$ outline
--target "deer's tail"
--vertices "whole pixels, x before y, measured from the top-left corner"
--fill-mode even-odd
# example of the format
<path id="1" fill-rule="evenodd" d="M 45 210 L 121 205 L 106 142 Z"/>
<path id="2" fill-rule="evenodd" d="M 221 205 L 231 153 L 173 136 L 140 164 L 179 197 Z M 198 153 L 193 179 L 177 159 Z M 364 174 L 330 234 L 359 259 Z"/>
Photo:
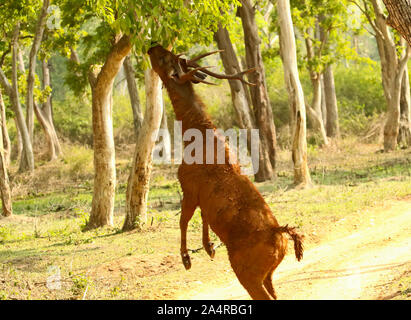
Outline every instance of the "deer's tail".
<path id="1" fill-rule="evenodd" d="M 294 243 L 294 247 L 295 255 L 298 261 L 300 261 L 303 257 L 303 253 L 304 249 L 303 244 L 303 236 L 298 233 L 295 231 L 295 227 L 288 227 L 288 225 L 284 226 L 275 228 L 277 232 L 286 233 L 290 235 Z"/>

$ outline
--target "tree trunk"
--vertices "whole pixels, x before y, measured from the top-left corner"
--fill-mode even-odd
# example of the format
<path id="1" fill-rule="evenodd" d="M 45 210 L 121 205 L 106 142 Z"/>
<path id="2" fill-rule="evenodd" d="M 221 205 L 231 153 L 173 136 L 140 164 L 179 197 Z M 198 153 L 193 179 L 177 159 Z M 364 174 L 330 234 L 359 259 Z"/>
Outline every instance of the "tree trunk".
<path id="1" fill-rule="evenodd" d="M 289 0 L 277 0 L 277 9 L 280 28 L 280 47 L 281 57 L 283 61 L 285 83 L 289 96 L 289 101 L 292 117 L 292 131 L 293 135 L 292 152 L 292 156 L 294 167 L 294 185 L 304 188 L 312 186 L 310 175 L 307 162 L 306 124 L 306 115 L 304 95 L 299 77 L 297 63 L 296 47 L 294 31 L 292 21 Z"/>
<path id="2" fill-rule="evenodd" d="M 20 132 L 18 122 L 16 116 L 14 116 L 13 119 L 15 124 L 16 132 L 16 152 L 12 154 L 12 159 L 15 160 L 20 163 L 23 149 L 22 136 Z"/>
<path id="3" fill-rule="evenodd" d="M 48 160 L 51 161 L 57 159 L 58 155 L 60 152 L 55 148 L 54 139 L 52 132 L 55 129 L 51 127 L 47 119 L 46 121 L 46 116 L 43 112 L 38 106 L 36 102 L 34 102 L 34 109 L 36 117 L 40 124 L 44 132 L 47 144 L 48 154 Z"/>
<path id="4" fill-rule="evenodd" d="M 327 110 L 325 94 L 325 87 L 324 80 L 324 76 L 322 73 L 321 78 L 321 106 L 322 120 L 325 127 L 326 127 L 327 121 Z"/>
<path id="5" fill-rule="evenodd" d="M 42 127 L 45 134 L 48 146 L 48 157 L 50 161 L 57 159 L 62 152 L 60 144 L 54 125 L 52 110 L 51 99 L 51 94 L 43 104 L 42 108 L 38 108 L 38 106 L 34 102 L 35 113 L 38 120 Z M 42 61 L 43 81 L 43 90 L 47 87 L 51 87 L 50 74 L 49 70 L 48 61 L 44 60 Z"/>
<path id="6" fill-rule="evenodd" d="M 255 181 L 259 182 L 269 180 L 274 177 L 276 153 L 276 132 L 273 115 L 266 87 L 265 74 L 261 53 L 260 46 L 261 41 L 258 34 L 258 30 L 255 19 L 255 12 L 250 0 L 240 0 L 242 5 L 239 9 L 239 14 L 241 18 L 243 26 L 247 68 L 256 68 L 256 71 L 249 74 L 249 81 L 257 85 L 250 88 L 251 98 L 253 104 L 256 127 L 259 129 L 261 147 L 259 161 L 259 170 L 255 175 Z"/>
<path id="7" fill-rule="evenodd" d="M 33 43 L 30 51 L 29 58 L 29 65 L 27 83 L 26 102 L 27 122 L 27 126 L 29 133 L 31 141 L 33 141 L 34 127 L 34 90 L 35 74 L 37 54 L 39 50 L 41 44 L 46 23 L 47 11 L 49 4 L 49 0 L 43 0 L 43 5 L 37 21 L 34 37 Z"/>
<path id="8" fill-rule="evenodd" d="M 400 109 L 400 122 L 399 133 L 397 141 L 400 146 L 404 147 L 411 147 L 411 107 L 410 88 L 408 68 L 405 68 L 402 80 L 401 88 Z"/>
<path id="9" fill-rule="evenodd" d="M 326 128 L 327 136 L 333 138 L 339 137 L 340 133 L 339 132 L 339 127 L 338 108 L 336 95 L 335 88 L 333 71 L 331 65 L 326 67 L 323 75 L 324 83 L 324 89 L 326 108 Z"/>
<path id="10" fill-rule="evenodd" d="M 313 96 L 311 105 L 307 107 L 307 113 L 315 130 L 320 133 L 324 146 L 329 144 L 323 120 L 321 106 L 321 98 L 322 94 L 321 85 L 321 74 L 318 72 L 311 69 L 309 70 L 311 82 L 313 90 Z M 311 38 L 306 38 L 305 41 L 307 52 L 307 56 L 309 61 L 313 61 L 315 57 Z"/>
<path id="11" fill-rule="evenodd" d="M 398 59 L 396 45 L 392 37 L 384 16 L 383 11 L 377 0 L 372 0 L 375 16 L 373 27 L 375 31 L 376 39 L 381 62 L 382 80 L 385 96 L 387 103 L 387 117 L 384 129 L 384 152 L 395 150 L 399 133 L 400 121 L 401 84 L 404 72 L 411 53 L 409 44 L 402 57 Z M 406 46 L 403 39 L 402 44 Z"/>
<path id="12" fill-rule="evenodd" d="M 255 121 L 249 104 L 249 100 L 247 97 L 248 93 L 248 89 L 240 80 L 229 80 L 230 87 L 233 106 L 237 116 L 237 120 L 240 128 L 247 129 L 247 144 L 248 150 L 251 155 L 251 129 L 255 129 Z M 224 69 L 226 74 L 234 74 L 239 72 L 242 70 L 238 60 L 228 32 L 226 28 L 219 27 L 218 31 L 213 35 L 219 49 L 224 51 L 219 53 L 223 63 Z M 263 154 L 262 146 L 260 143 L 259 148 L 260 148 L 259 153 Z M 258 179 L 258 176 L 254 178 Z"/>
<path id="13" fill-rule="evenodd" d="M 411 47 L 411 0 L 383 0 L 384 3 L 389 13 L 387 20 L 387 24 L 395 29 L 397 29 L 400 33 L 407 41 Z"/>
<path id="14" fill-rule="evenodd" d="M 171 163 L 171 138 L 169 130 L 168 125 L 167 115 L 165 107 L 163 106 L 162 118 L 161 122 L 161 126 L 160 126 L 163 131 L 163 137 L 164 141 L 163 142 L 164 146 L 164 150 L 163 150 L 165 154 L 163 156 L 166 161 L 170 161 Z"/>
<path id="15" fill-rule="evenodd" d="M 2 215 L 6 217 L 12 215 L 12 209 L 11 192 L 7 170 L 7 166 L 6 162 L 3 142 L 4 140 L 3 133 L 5 128 L 4 127 L 6 123 L 4 118 L 4 114 L 0 112 L 0 118 L 1 116 L 0 123 L 1 127 L 0 134 L 0 189 L 2 204 Z M 1 105 L 3 102 L 1 99 L 0 103 Z M 0 99 L 2 98 L 0 92 Z M 4 108 L 4 103 L 3 105 Z"/>
<path id="16" fill-rule="evenodd" d="M 6 115 L 5 106 L 2 95 L 1 88 L 0 89 L 0 108 L 1 124 L 0 122 L 2 134 L 2 139 L 4 154 L 4 162 L 6 167 L 8 167 L 10 163 L 11 153 L 11 144 L 10 139 L 7 128 Z"/>
<path id="17" fill-rule="evenodd" d="M 143 124 L 139 131 L 138 141 L 136 145 L 132 167 L 128 181 L 126 196 L 126 216 L 123 227 L 123 231 L 127 231 L 135 229 L 141 229 L 143 225 L 147 223 L 147 202 L 150 176 L 152 167 L 152 153 L 160 125 L 163 111 L 163 104 L 161 86 L 162 86 L 160 78 L 154 70 L 146 70 L 145 75 L 146 105 L 146 109 Z"/>
<path id="18" fill-rule="evenodd" d="M 32 147 L 32 145 L 22 109 L 20 103 L 18 87 L 17 65 L 18 53 L 18 40 L 20 28 L 20 24 L 18 22 L 13 30 L 12 45 L 12 84 L 9 83 L 1 68 L 0 69 L 0 82 L 9 98 L 16 118 L 16 122 L 20 133 L 23 148 L 19 166 L 19 172 L 30 171 L 34 171 L 34 157 Z"/>
<path id="19" fill-rule="evenodd" d="M 133 121 L 134 127 L 135 137 L 137 140 L 138 132 L 142 125 L 143 120 L 143 116 L 142 114 L 140 105 L 141 105 L 138 92 L 134 71 L 132 64 L 131 57 L 129 54 L 125 59 L 123 64 L 127 82 L 127 86 L 129 94 L 132 109 L 133 113 Z"/>
<path id="20" fill-rule="evenodd" d="M 113 45 L 102 68 L 93 67 L 89 74 L 89 79 L 92 90 L 92 111 L 93 133 L 94 165 L 95 173 L 91 215 L 86 229 L 101 227 L 106 225 L 113 226 L 114 203 L 116 182 L 115 159 L 115 154 L 112 119 L 112 90 L 115 77 L 120 69 L 124 59 L 131 50 L 131 44 L 128 36 L 122 36 L 122 38 Z"/>
<path id="21" fill-rule="evenodd" d="M 251 129 L 255 127 L 251 109 L 248 103 L 246 89 L 241 81 L 237 80 L 229 80 L 233 105 L 238 119 L 239 126 L 244 129 Z M 237 57 L 231 42 L 229 34 L 226 28 L 219 27 L 218 31 L 213 35 L 219 49 L 224 51 L 219 53 L 223 63 L 224 69 L 226 74 L 234 74 L 240 72 L 241 70 Z"/>

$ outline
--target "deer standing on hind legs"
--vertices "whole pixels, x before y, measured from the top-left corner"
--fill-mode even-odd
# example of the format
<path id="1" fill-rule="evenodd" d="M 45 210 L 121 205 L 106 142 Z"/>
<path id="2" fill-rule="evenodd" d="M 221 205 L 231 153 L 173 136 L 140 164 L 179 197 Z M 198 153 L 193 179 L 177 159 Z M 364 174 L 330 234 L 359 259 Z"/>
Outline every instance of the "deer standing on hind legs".
<path id="1" fill-rule="evenodd" d="M 293 240 L 296 258 L 300 260 L 303 255 L 302 237 L 294 229 L 287 226 L 280 226 L 262 196 L 250 180 L 241 173 L 239 163 L 230 163 L 230 149 L 225 145 L 225 162 L 217 165 L 216 156 L 217 136 L 215 128 L 207 114 L 204 105 L 193 89 L 193 83 L 211 83 L 204 81 L 206 75 L 221 79 L 236 79 L 252 86 L 243 78 L 246 73 L 255 71 L 252 69 L 233 75 L 224 75 L 213 73 L 205 67 L 200 67 L 196 61 L 214 52 L 202 55 L 190 60 L 183 59 L 160 46 L 155 46 L 148 51 L 153 68 L 159 75 L 167 90 L 175 112 L 177 120 L 182 121 L 183 134 L 188 129 L 196 128 L 206 137 L 206 130 L 214 130 L 214 163 L 207 164 L 205 151 L 202 163 L 187 164 L 184 159 L 178 170 L 178 177 L 183 192 L 182 209 L 180 220 L 182 261 L 187 271 L 192 265 L 187 249 L 186 238 L 188 222 L 192 217 L 196 208 L 200 206 L 203 223 L 203 246 L 212 259 L 216 251 L 208 236 L 209 226 L 226 246 L 231 265 L 238 279 L 253 299 L 269 300 L 277 298 L 272 282 L 272 275 L 286 253 L 287 239 L 283 234 L 288 233 Z M 204 147 L 206 151 L 206 139 L 203 139 Z"/>

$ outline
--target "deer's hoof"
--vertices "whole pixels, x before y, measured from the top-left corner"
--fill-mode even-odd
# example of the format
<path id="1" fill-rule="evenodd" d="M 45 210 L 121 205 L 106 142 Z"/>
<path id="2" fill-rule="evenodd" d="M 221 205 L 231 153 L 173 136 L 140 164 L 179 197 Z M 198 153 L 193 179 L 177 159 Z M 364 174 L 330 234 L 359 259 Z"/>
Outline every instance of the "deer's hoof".
<path id="1" fill-rule="evenodd" d="M 189 255 L 187 254 L 189 253 L 185 253 L 183 254 L 182 255 L 182 261 L 184 266 L 186 270 L 189 270 L 191 267 L 191 259 Z"/>
<path id="2" fill-rule="evenodd" d="M 215 255 L 214 243 L 211 242 L 210 241 L 206 247 L 206 251 L 208 255 L 209 255 L 211 259 L 213 259 Z"/>

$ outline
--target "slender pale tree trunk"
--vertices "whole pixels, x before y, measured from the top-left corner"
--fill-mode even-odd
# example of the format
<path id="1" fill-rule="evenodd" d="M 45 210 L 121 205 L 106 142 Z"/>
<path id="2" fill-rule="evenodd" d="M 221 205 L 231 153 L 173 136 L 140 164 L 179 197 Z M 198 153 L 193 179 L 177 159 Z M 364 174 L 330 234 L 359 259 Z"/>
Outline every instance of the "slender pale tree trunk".
<path id="1" fill-rule="evenodd" d="M 147 201 L 150 175 L 152 167 L 152 154 L 155 142 L 161 122 L 163 110 L 163 104 L 161 87 L 162 87 L 161 81 L 155 70 L 145 70 L 145 77 L 146 103 L 146 109 L 144 117 L 144 121 L 140 129 L 132 166 L 128 182 L 126 197 L 126 216 L 123 227 L 123 231 L 137 229 L 141 229 L 147 222 Z"/>
<path id="2" fill-rule="evenodd" d="M 1 122 L 2 138 L 4 154 L 4 158 L 5 166 L 8 167 L 10 163 L 11 153 L 11 144 L 10 139 L 7 128 L 6 116 L 5 105 L 3 99 L 1 87 L 0 88 L 0 110 Z"/>
<path id="3" fill-rule="evenodd" d="M 254 109 L 255 124 L 259 131 L 260 136 L 261 152 L 259 159 L 259 170 L 255 175 L 255 181 L 259 182 L 273 179 L 275 174 L 276 154 L 277 141 L 276 143 L 276 132 L 273 115 L 266 86 L 264 67 L 260 47 L 261 40 L 259 38 L 257 25 L 255 19 L 255 10 L 250 1 L 251 0 L 240 0 L 242 5 L 238 10 L 242 21 L 242 25 L 244 33 L 244 38 L 246 53 L 246 60 L 247 68 L 256 68 L 256 71 L 249 74 L 249 81 L 257 85 L 250 88 L 252 102 Z"/>
<path id="4" fill-rule="evenodd" d="M 163 130 L 163 140 L 164 148 L 163 153 L 164 151 L 164 158 L 168 160 L 166 161 L 171 161 L 171 137 L 168 125 L 167 115 L 165 107 L 163 105 L 163 110 L 161 124 L 160 128 Z"/>
<path id="5" fill-rule="evenodd" d="M 398 144 L 404 147 L 411 147 L 411 107 L 410 88 L 408 68 L 405 68 L 402 80 L 401 88 L 400 109 L 400 123 L 398 139 Z"/>
<path id="6" fill-rule="evenodd" d="M 294 166 L 294 185 L 304 188 L 312 186 L 307 160 L 306 125 L 306 115 L 304 95 L 299 77 L 297 63 L 296 47 L 295 38 L 291 15 L 289 0 L 277 0 L 277 9 L 280 28 L 280 45 L 281 57 L 283 61 L 285 83 L 289 96 L 289 101 L 292 117 L 292 132 L 293 136 L 292 147 L 292 158 Z"/>
<path id="7" fill-rule="evenodd" d="M 33 41 L 29 56 L 29 65 L 27 83 L 26 102 L 27 116 L 26 120 L 29 133 L 31 141 L 33 141 L 34 127 L 34 90 L 35 74 L 37 54 L 39 50 L 41 44 L 46 23 L 47 11 L 49 4 L 50 0 L 43 0 L 43 5 L 38 17 Z"/>
<path id="8" fill-rule="evenodd" d="M 333 70 L 331 65 L 326 67 L 326 68 L 323 74 L 324 84 L 324 90 L 326 109 L 326 128 L 327 136 L 332 138 L 336 138 L 340 136 L 339 127 L 338 108 L 335 87 Z"/>
<path id="9" fill-rule="evenodd" d="M 131 57 L 129 54 L 125 59 L 123 64 L 127 82 L 127 86 L 131 104 L 131 106 L 133 113 L 133 119 L 134 129 L 136 140 L 138 136 L 138 132 L 141 127 L 143 120 L 143 116 L 141 110 L 141 105 L 140 101 L 133 67 Z"/>
<path id="10" fill-rule="evenodd" d="M 239 127 L 247 130 L 247 144 L 248 150 L 251 155 L 251 129 L 256 128 L 255 122 L 248 98 L 248 89 L 240 80 L 229 80 L 230 87 L 233 106 L 236 113 Z M 226 74 L 234 74 L 239 72 L 242 70 L 233 46 L 227 29 L 225 28 L 219 27 L 218 31 L 213 35 L 219 49 L 224 51 L 219 53 L 223 63 L 224 69 Z M 263 146 L 260 143 L 259 148 L 259 154 L 264 154 Z M 256 180 L 258 180 L 258 176 L 255 176 Z"/>
<path id="11" fill-rule="evenodd" d="M 246 88 L 244 86 L 240 80 L 229 80 L 233 105 L 238 121 L 240 127 L 244 129 L 251 129 L 255 127 L 252 111 L 248 103 Z M 220 53 L 224 68 L 226 74 L 234 74 L 240 72 L 241 68 L 239 63 L 227 29 L 220 26 L 218 31 L 213 35 L 219 49 L 224 51 Z"/>
<path id="12" fill-rule="evenodd" d="M 325 146 L 329 144 L 323 119 L 321 105 L 322 92 L 321 83 L 321 73 L 318 72 L 310 68 L 310 77 L 313 90 L 313 96 L 312 100 L 311 105 L 307 107 L 307 113 L 315 130 L 321 135 L 322 141 Z M 315 57 L 312 41 L 310 37 L 306 37 L 305 41 L 307 52 L 307 56 L 309 61 L 313 61 Z"/>
<path id="13" fill-rule="evenodd" d="M 17 126 L 20 133 L 23 148 L 19 166 L 19 172 L 30 171 L 34 171 L 34 158 L 31 141 L 24 117 L 23 111 L 20 103 L 18 87 L 17 63 L 18 57 L 18 40 L 20 28 L 19 22 L 17 23 L 13 31 L 12 44 L 12 81 L 11 85 L 0 67 L 0 82 L 4 89 L 5 93 L 9 96 L 12 107 L 15 114 Z"/>
<path id="14" fill-rule="evenodd" d="M 22 157 L 23 148 L 22 133 L 21 135 L 16 115 L 14 118 L 16 128 L 17 136 L 17 151 L 16 158 L 19 162 L 19 164 L 22 160 L 21 155 Z M 18 46 L 17 53 L 17 63 L 18 69 L 21 74 L 25 74 L 25 66 L 23 56 L 23 51 L 22 51 L 20 46 Z"/>
<path id="15" fill-rule="evenodd" d="M 411 46 L 411 0 L 383 0 L 384 3 L 389 13 L 387 20 L 387 24 L 394 28 L 398 30 L 402 36 L 406 39 L 409 45 Z"/>
<path id="16" fill-rule="evenodd" d="M 3 117 L 4 117 L 3 113 L 0 113 L 0 118 L 1 116 L 0 123 L 1 127 L 0 134 L 0 189 L 2 204 L 2 215 L 6 217 L 12 215 L 12 209 L 11 192 L 8 175 L 7 170 L 7 166 L 5 156 L 4 147 L 3 143 L 4 139 L 3 135 L 5 122 Z M 1 92 L 0 94 L 0 98 L 1 100 Z M 3 102 L 0 100 L 0 104 Z"/>
<path id="17" fill-rule="evenodd" d="M 321 106 L 322 120 L 324 124 L 325 128 L 326 127 L 327 121 L 327 110 L 325 94 L 325 87 L 324 80 L 324 76 L 322 73 L 321 78 Z"/>
<path id="18" fill-rule="evenodd" d="M 52 109 L 51 98 L 51 94 L 43 104 L 41 109 L 35 102 L 34 105 L 35 113 L 38 120 L 45 134 L 48 147 L 48 157 L 50 161 L 57 159 L 62 152 L 59 140 L 54 126 Z M 44 60 L 42 62 L 43 84 L 43 90 L 47 87 L 51 87 L 50 73 L 49 70 L 48 61 Z"/>
<path id="19" fill-rule="evenodd" d="M 23 149 L 22 137 L 20 132 L 19 127 L 16 116 L 14 116 L 13 119 L 15 124 L 16 132 L 16 152 L 14 153 L 12 153 L 12 159 L 19 163 L 20 163 Z"/>
<path id="20" fill-rule="evenodd" d="M 112 91 L 114 79 L 121 67 L 125 58 L 131 50 L 131 44 L 128 36 L 122 36 L 112 47 L 102 68 L 94 67 L 89 71 L 89 79 L 92 90 L 92 112 L 93 134 L 94 164 L 95 173 L 91 215 L 86 229 L 101 227 L 106 225 L 113 226 L 114 203 L 116 182 L 115 154 L 112 119 Z"/>

